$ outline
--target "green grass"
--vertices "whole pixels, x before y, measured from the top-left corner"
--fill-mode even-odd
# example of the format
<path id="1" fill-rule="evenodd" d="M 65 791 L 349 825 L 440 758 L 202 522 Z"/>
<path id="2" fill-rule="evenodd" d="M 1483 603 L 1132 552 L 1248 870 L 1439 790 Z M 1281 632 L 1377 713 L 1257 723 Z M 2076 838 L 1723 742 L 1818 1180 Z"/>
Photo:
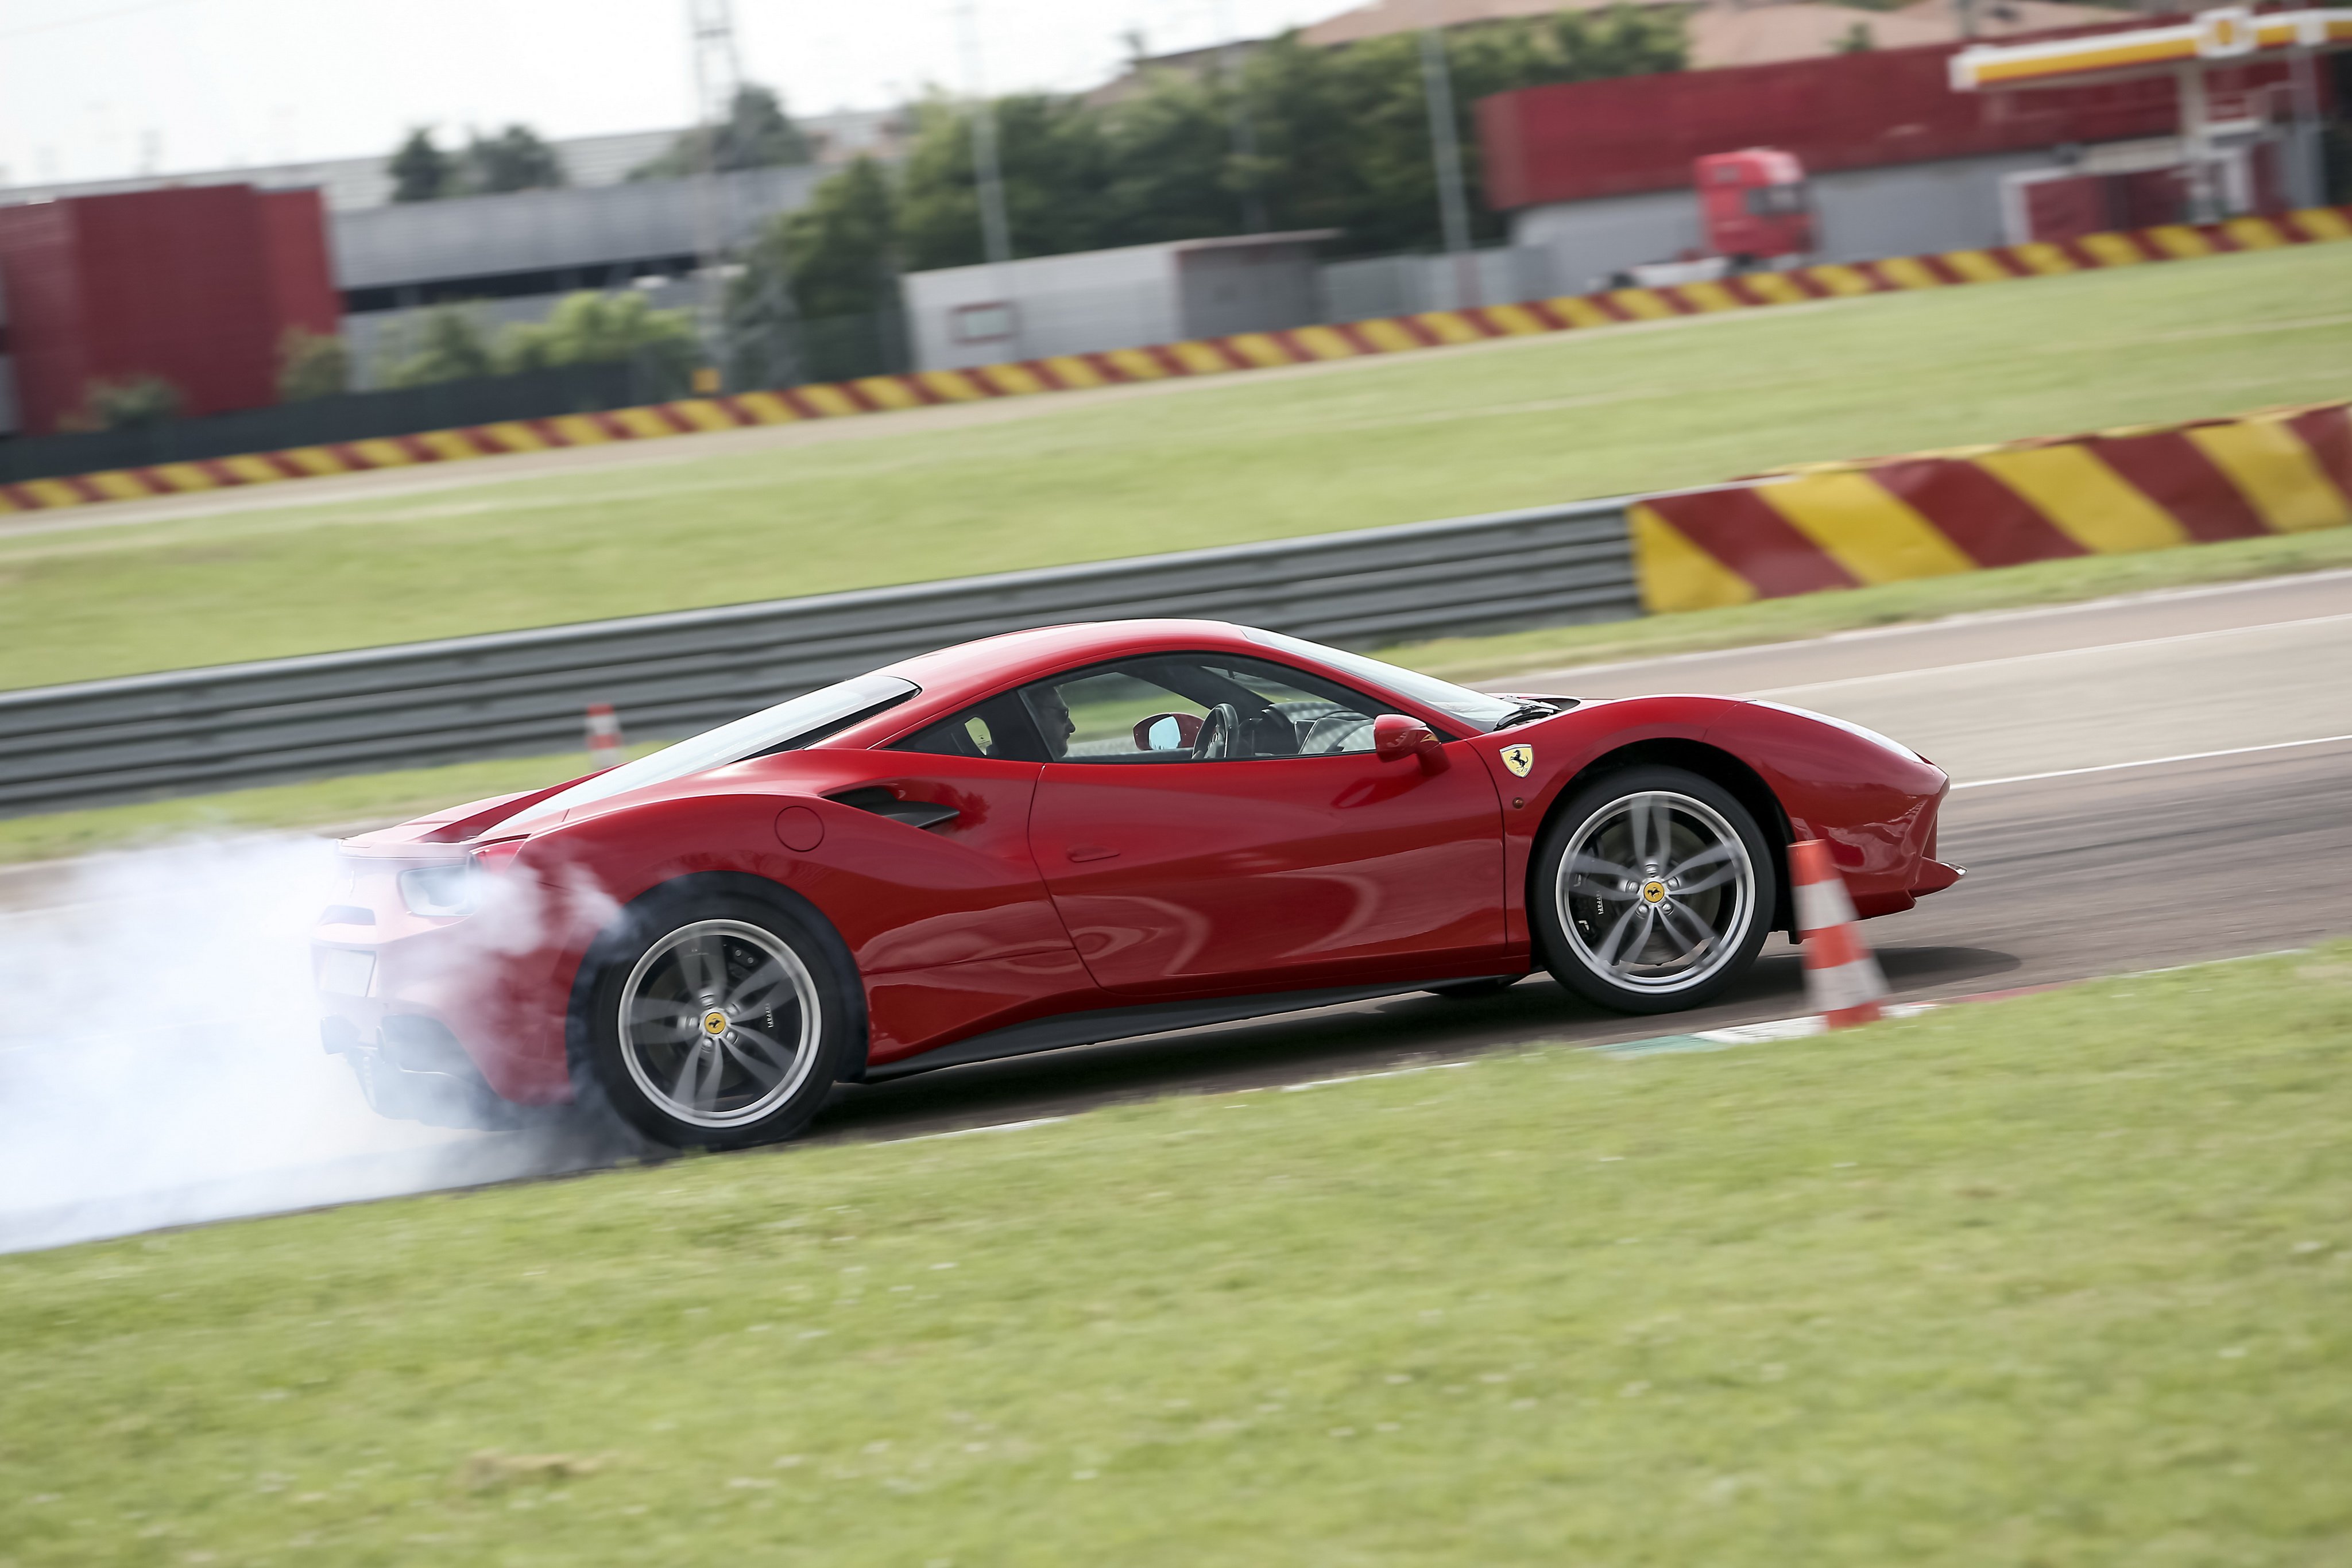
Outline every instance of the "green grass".
<path id="1" fill-rule="evenodd" d="M 1038 405 L 1026 418 L 872 437 L 736 455 L 697 457 L 691 440 L 668 444 L 675 463 L 491 483 L 418 496 L 0 539 L 0 685 L 19 686 L 1414 520 L 1721 479 L 1784 465 L 2228 413 L 2352 392 L 2352 250 L 2323 246 L 2015 284 L 1876 297 L 1822 308 L 1748 312 L 1656 329 L 1565 334 L 1481 352 L 1404 356 L 1321 374 L 1236 378 L 1160 394 Z"/>
<path id="2" fill-rule="evenodd" d="M 1618 1061 L 1558 1047 L 1304 1092 L 1177 1097 L 1018 1131 L 941 1141 L 798 1148 L 250 1222 L 0 1260 L 0 1564 L 316 1563 L 1165 1564 L 2077 1565 L 2332 1565 L 2352 1558 L 2352 944 L 2313 953 L 2130 978 L 1784 1045 Z"/>
<path id="3" fill-rule="evenodd" d="M 1449 639 L 1386 650 L 1384 657 L 1458 681 L 1486 680 L 1562 665 L 1758 644 L 1944 616 L 2318 570 L 2352 568 L 2352 528 L 2124 556 L 2094 557 L 1795 597 L 1730 608 L 1475 638 Z M 541 787 L 573 777 L 587 765 L 583 753 L 561 754 L 317 780 L 144 803 L 0 819 L 0 864 L 51 859 L 202 834 L 250 830 L 317 830 L 397 821 L 471 799 Z"/>

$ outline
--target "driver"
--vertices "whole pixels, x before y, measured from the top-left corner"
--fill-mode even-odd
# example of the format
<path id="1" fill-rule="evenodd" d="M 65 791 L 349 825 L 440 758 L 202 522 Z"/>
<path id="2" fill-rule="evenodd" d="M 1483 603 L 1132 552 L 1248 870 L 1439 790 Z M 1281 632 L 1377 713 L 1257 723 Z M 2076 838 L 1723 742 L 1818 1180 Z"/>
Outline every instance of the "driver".
<path id="1" fill-rule="evenodd" d="M 1056 760 L 1066 758 L 1076 727 L 1067 703 L 1057 687 L 1049 685 L 1038 687 L 1026 694 L 1031 710 L 1051 758 Z"/>

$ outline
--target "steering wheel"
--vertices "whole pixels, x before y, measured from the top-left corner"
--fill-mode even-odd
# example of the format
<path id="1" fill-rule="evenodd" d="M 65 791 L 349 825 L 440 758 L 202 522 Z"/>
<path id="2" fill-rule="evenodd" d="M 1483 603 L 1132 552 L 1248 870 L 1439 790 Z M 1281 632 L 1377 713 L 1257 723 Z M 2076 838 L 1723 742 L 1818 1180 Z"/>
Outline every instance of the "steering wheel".
<path id="1" fill-rule="evenodd" d="M 1200 729 L 1191 748 L 1191 759 L 1195 761 L 1226 759 L 1232 756 L 1235 738 L 1239 732 L 1240 717 L 1236 707 L 1230 704 L 1220 704 L 1211 708 L 1203 717 Z"/>

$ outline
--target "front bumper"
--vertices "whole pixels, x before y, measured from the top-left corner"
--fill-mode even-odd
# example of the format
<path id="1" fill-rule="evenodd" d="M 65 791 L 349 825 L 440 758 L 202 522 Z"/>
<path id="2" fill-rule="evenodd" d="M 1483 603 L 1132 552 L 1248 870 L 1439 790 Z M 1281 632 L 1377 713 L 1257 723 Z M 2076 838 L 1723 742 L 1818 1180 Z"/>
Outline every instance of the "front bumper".
<path id="1" fill-rule="evenodd" d="M 1964 868 L 1954 866 L 1932 858 L 1923 857 L 1915 874 L 1916 878 L 1909 891 L 1915 898 L 1945 890 L 1958 883 L 1966 874 Z"/>

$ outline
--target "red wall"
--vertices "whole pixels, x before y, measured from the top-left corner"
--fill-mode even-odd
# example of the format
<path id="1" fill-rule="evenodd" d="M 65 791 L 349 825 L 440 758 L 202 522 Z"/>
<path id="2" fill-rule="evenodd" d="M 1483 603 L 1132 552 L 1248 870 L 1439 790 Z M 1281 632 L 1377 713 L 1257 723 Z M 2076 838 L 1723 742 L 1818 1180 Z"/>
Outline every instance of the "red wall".
<path id="1" fill-rule="evenodd" d="M 278 321 L 318 334 L 331 334 L 339 329 L 341 317 L 341 295 L 335 284 L 328 243 L 328 228 L 320 193 L 314 189 L 258 192 Z"/>
<path id="2" fill-rule="evenodd" d="M 1838 55 L 1806 60 L 1534 88 L 1489 97 L 1476 105 L 1488 202 L 1496 210 L 1691 186 L 1693 160 L 1701 155 L 1761 145 L 1794 152 L 1811 173 L 2174 133 L 2179 124 L 2171 80 L 2160 77 L 2103 87 L 1998 93 L 1957 93 L 1948 85 L 1947 58 L 1962 46 L 1954 44 Z M 2283 78 L 2283 67 L 2266 66 L 2210 73 L 2217 93 Z"/>
<path id="3" fill-rule="evenodd" d="M 177 188 L 0 208 L 0 287 L 5 290 L 23 428 L 29 434 L 49 434 L 83 406 L 90 381 L 159 374 L 181 390 L 184 413 L 195 416 L 274 403 L 279 337 L 289 325 L 331 332 L 341 315 L 327 257 L 323 215 L 316 192 L 261 193 L 247 185 Z"/>
<path id="4" fill-rule="evenodd" d="M 72 227 L 65 203 L 46 204 L 0 207 L 0 290 L 5 292 L 8 318 L 6 330 L 20 423 L 27 434 L 45 434 L 54 428 L 54 412 L 77 401 L 88 372 L 79 326 L 79 292 L 73 263 Z M 64 405 L 58 402 L 61 389 L 76 389 Z"/>

